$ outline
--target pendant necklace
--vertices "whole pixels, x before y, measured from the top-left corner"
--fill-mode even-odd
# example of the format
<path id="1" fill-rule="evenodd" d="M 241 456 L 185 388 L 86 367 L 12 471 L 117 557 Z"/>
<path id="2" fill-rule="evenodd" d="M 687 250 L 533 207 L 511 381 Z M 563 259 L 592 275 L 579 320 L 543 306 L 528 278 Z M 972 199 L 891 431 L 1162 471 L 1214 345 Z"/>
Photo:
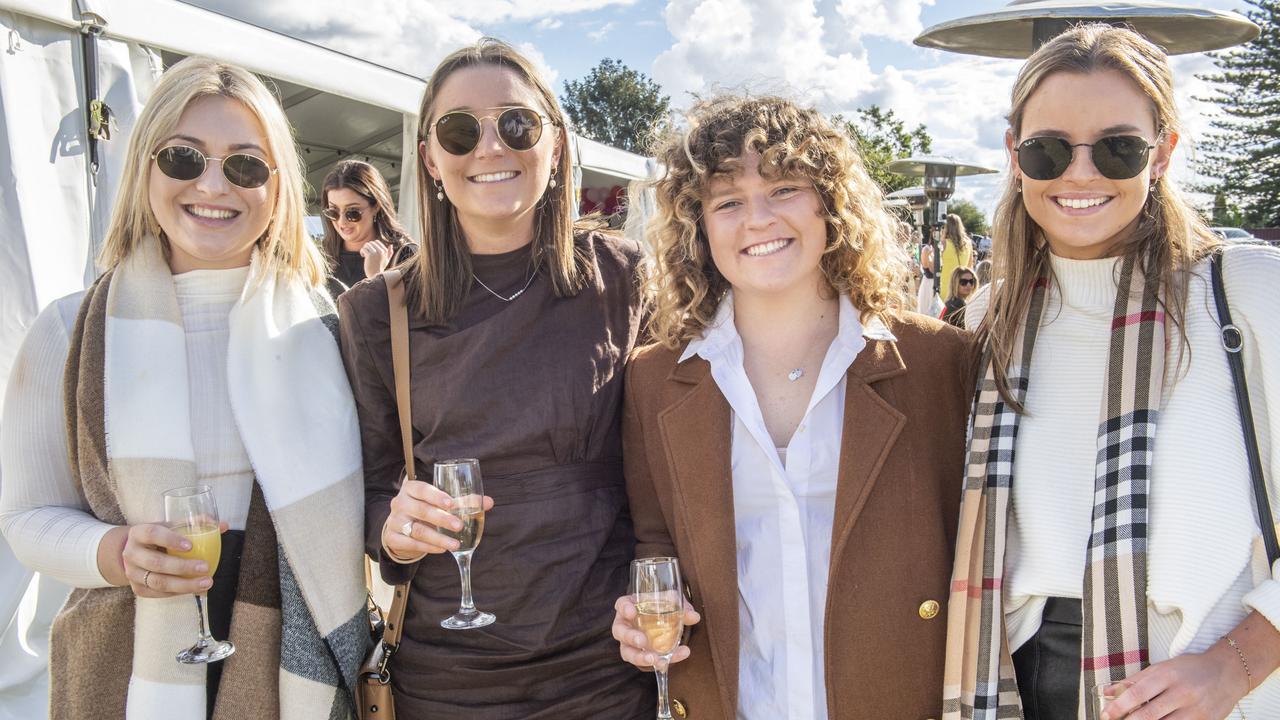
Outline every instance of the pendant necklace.
<path id="1" fill-rule="evenodd" d="M 537 269 L 535 268 L 522 288 L 509 296 L 504 296 L 496 292 L 488 286 L 473 273 L 472 274 L 473 279 L 482 287 L 495 297 L 504 302 L 511 302 L 523 294 L 528 288 L 536 275 Z"/>
<path id="2" fill-rule="evenodd" d="M 787 376 L 788 380 L 792 382 L 796 381 L 804 375 L 804 369 L 797 367 L 790 371 Z"/>

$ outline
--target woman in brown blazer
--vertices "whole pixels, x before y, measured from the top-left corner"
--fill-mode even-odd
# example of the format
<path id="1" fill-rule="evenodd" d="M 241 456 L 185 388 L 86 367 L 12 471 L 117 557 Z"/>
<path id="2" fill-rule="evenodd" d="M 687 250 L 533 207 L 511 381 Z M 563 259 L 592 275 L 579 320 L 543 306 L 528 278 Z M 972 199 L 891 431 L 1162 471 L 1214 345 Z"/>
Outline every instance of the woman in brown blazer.
<path id="1" fill-rule="evenodd" d="M 678 556 L 692 601 L 685 624 L 698 623 L 670 670 L 672 709 L 677 717 L 726 719 L 936 718 L 940 713 L 945 609 L 963 463 L 964 427 L 971 387 L 965 335 L 936 320 L 902 310 L 907 265 L 881 197 L 849 140 L 818 113 L 769 97 L 718 99 L 695 107 L 688 131 L 670 139 L 659 156 L 668 172 L 656 185 L 659 212 L 650 233 L 656 259 L 649 280 L 654 344 L 635 353 L 627 373 L 623 433 L 626 478 L 640 557 Z M 624 660 L 645 669 L 658 660 L 634 624 L 635 606 L 625 597 L 619 598 L 613 631 Z"/>

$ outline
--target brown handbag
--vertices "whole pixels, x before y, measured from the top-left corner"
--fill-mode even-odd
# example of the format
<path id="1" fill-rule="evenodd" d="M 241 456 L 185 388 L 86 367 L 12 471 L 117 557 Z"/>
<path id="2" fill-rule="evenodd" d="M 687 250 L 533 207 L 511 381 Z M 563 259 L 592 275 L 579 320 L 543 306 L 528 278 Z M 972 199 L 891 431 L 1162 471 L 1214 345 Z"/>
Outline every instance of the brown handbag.
<path id="1" fill-rule="evenodd" d="M 408 584 L 395 585 L 392 604 L 385 617 L 373 598 L 371 572 L 366 558 L 366 583 L 369 589 L 369 604 L 371 632 L 375 639 L 374 646 L 360 668 L 356 685 L 358 720 L 395 720 L 394 700 L 390 684 L 391 676 L 390 662 L 400 642 L 408 595 Z M 408 321 L 401 270 L 389 270 L 384 273 L 390 308 L 390 325 L 395 389 L 407 480 L 416 480 L 416 468 L 413 460 L 410 418 Z"/>

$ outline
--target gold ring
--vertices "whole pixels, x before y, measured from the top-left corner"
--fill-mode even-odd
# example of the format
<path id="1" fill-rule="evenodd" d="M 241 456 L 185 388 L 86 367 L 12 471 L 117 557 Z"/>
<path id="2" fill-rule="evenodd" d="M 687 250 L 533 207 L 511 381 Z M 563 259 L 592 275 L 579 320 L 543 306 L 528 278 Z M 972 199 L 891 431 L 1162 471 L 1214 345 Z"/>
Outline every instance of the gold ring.
<path id="1" fill-rule="evenodd" d="M 401 533 L 406 536 L 412 537 L 412 534 L 414 525 L 414 521 L 410 519 L 403 524 L 400 529 Z"/>
<path id="2" fill-rule="evenodd" d="M 149 578 L 152 573 L 152 570 L 147 570 L 144 575 L 143 581 L 143 585 L 150 589 L 149 582 Z"/>

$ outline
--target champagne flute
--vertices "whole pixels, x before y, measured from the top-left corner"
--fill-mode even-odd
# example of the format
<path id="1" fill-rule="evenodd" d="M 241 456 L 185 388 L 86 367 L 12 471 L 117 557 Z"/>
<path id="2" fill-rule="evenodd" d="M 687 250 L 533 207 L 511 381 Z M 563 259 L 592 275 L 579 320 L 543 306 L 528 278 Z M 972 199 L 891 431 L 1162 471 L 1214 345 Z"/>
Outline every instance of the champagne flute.
<path id="1" fill-rule="evenodd" d="M 209 576 L 213 575 L 220 560 L 221 544 L 221 531 L 217 508 L 210 488 L 204 485 L 177 488 L 164 492 L 165 522 L 168 527 L 187 538 L 192 545 L 189 551 L 168 550 L 168 554 L 186 559 L 202 560 L 207 563 Z M 207 600 L 206 593 L 194 594 L 199 622 L 199 637 L 194 645 L 178 653 L 176 659 L 183 664 L 200 664 L 221 661 L 234 653 L 235 647 L 231 642 L 215 640 L 208 632 Z"/>
<path id="2" fill-rule="evenodd" d="M 496 621 L 493 614 L 477 610 L 472 599 L 471 568 L 471 558 L 483 534 L 484 518 L 482 481 L 478 459 L 454 459 L 438 462 L 434 465 L 433 484 L 451 496 L 455 501 L 450 513 L 462 521 L 462 529 L 456 532 L 446 527 L 439 527 L 441 534 L 459 541 L 459 549 L 451 551 L 460 571 L 462 591 L 460 607 L 455 614 L 440 622 L 444 629 L 472 629 L 486 626 Z"/>
<path id="3" fill-rule="evenodd" d="M 668 671 L 671 658 L 678 647 L 683 629 L 683 588 L 677 559 L 672 557 L 655 557 L 633 560 L 631 567 L 631 595 L 637 611 L 636 626 L 645 634 L 651 649 L 659 657 L 654 667 L 657 680 L 658 694 L 657 720 L 668 720 L 672 718 L 668 697 Z"/>

